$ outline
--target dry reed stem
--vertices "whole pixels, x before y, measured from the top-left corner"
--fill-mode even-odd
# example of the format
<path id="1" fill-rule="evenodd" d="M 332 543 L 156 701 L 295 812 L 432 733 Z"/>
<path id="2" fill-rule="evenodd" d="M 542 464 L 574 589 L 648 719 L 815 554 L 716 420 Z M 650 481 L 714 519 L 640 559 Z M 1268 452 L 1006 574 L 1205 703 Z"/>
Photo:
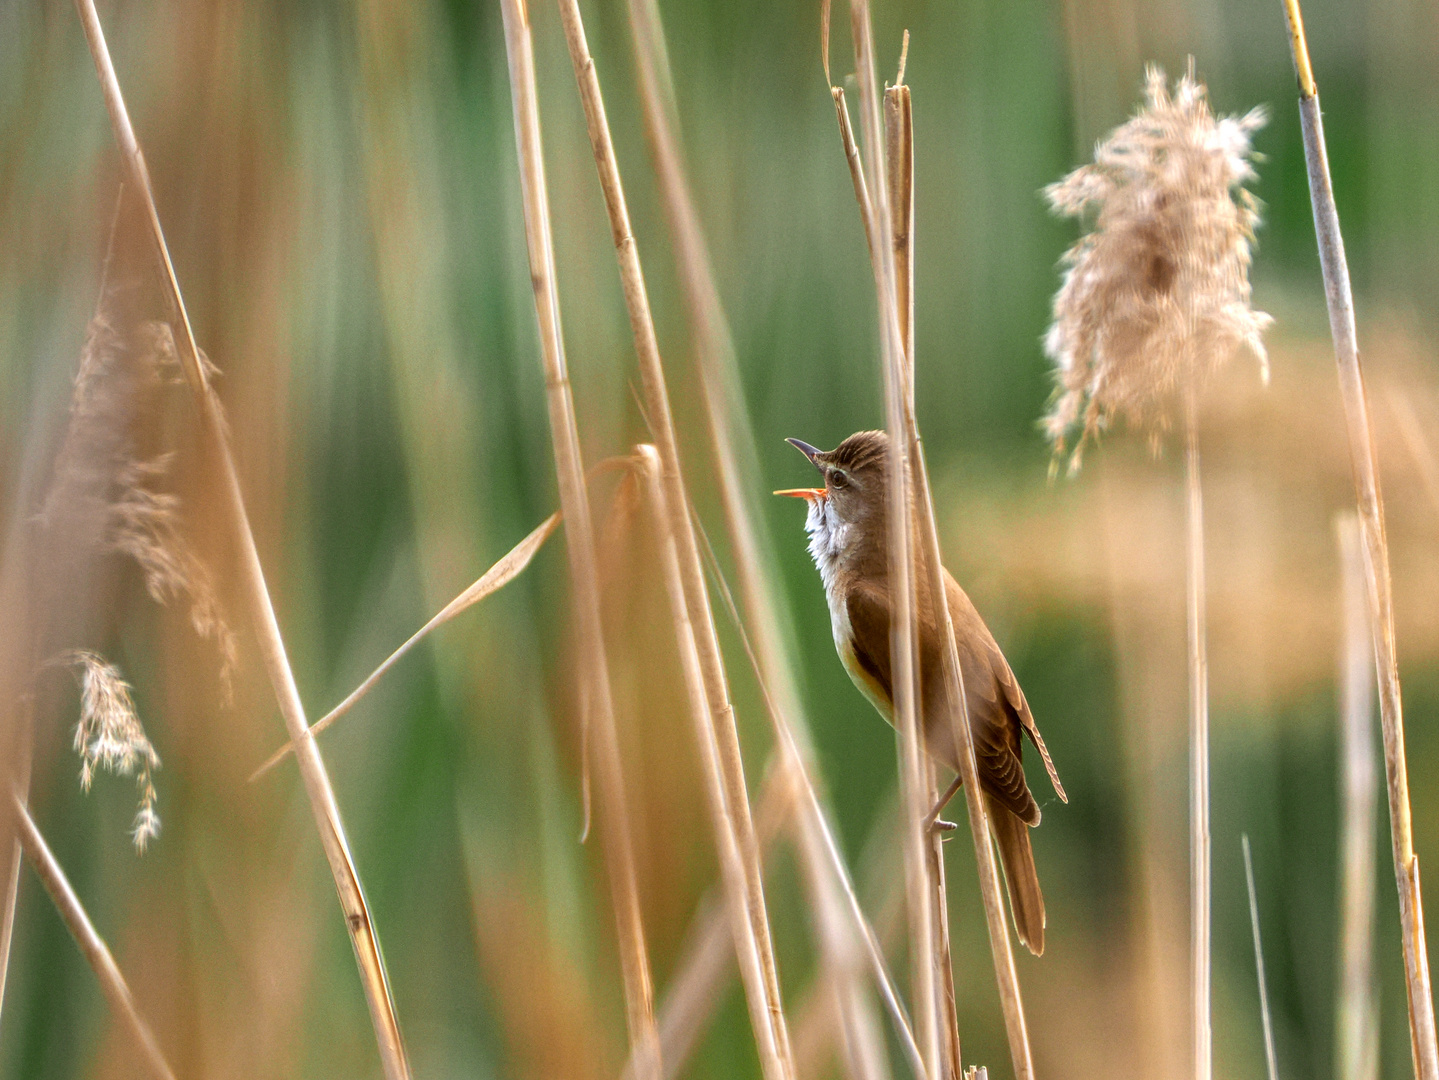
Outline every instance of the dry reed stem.
<path id="1" fill-rule="evenodd" d="M 753 432 L 741 388 L 733 344 L 683 162 L 673 84 L 656 0 L 630 0 L 629 9 L 646 130 L 695 345 L 695 358 L 742 602 L 753 634 L 756 672 L 765 688 L 772 721 L 788 733 L 781 746 L 796 750 L 787 767 L 804 772 L 803 783 L 810 784 L 808 764 L 815 758 L 792 664 L 793 644 L 771 540 L 755 502 L 758 486 L 743 479 L 759 475 Z M 820 933 L 820 949 L 831 963 L 853 952 L 856 945 L 844 916 L 844 882 L 825 872 L 821 833 L 827 829 L 822 793 L 815 793 L 821 816 L 798 818 L 798 852 Z M 849 983 L 842 993 L 845 1022 L 860 1040 L 874 1025 L 873 1009 L 856 968 L 839 961 Z"/>
<path id="2" fill-rule="evenodd" d="M 112 1011 L 128 1030 L 149 1072 L 162 1080 L 175 1080 L 175 1075 L 168 1064 L 146 1020 L 140 1015 L 132 994 L 108 947 L 95 928 L 64 873 L 20 798 L 12 792 L 11 799 L 19 843 L 89 965 L 94 971 Z"/>
<path id="3" fill-rule="evenodd" d="M 619 940 L 629 1037 L 639 1063 L 638 1077 L 656 1080 L 662 1075 L 659 1037 L 654 1015 L 652 978 L 645 940 L 635 873 L 632 837 L 604 641 L 592 520 L 564 347 L 542 147 L 532 39 L 523 0 L 504 0 L 502 7 L 531 276 L 545 378 L 552 440 L 576 606 L 578 644 L 584 666 L 582 707 L 595 727 L 596 764 L 600 789 L 600 813 Z"/>
<path id="4" fill-rule="evenodd" d="M 1373 968 L 1375 839 L 1378 773 L 1373 737 L 1374 658 L 1367 601 L 1359 519 L 1353 511 L 1346 511 L 1336 520 L 1342 571 L 1343 638 L 1339 658 L 1340 701 L 1339 722 L 1341 837 L 1339 967 L 1336 1000 L 1336 1074 L 1340 1080 L 1375 1080 L 1378 1074 L 1378 1006 Z"/>
<path id="5" fill-rule="evenodd" d="M 1193 1057 L 1195 1080 L 1209 1080 L 1212 1075 L 1211 966 L 1211 864 L 1207 632 L 1203 513 L 1195 392 L 1191 387 L 1186 394 L 1185 442 L 1187 655 L 1189 690 L 1189 809 L 1191 880 L 1191 975 Z"/>
<path id="6" fill-rule="evenodd" d="M 1330 177 L 1318 96 L 1309 61 L 1298 0 L 1286 0 L 1292 53 L 1300 83 L 1299 107 L 1311 198 L 1361 524 L 1379 694 L 1395 871 L 1400 903 L 1401 928 L 1414 1070 L 1419 1080 L 1439 1080 L 1439 1054 L 1422 910 L 1419 868 L 1413 845 L 1389 555 L 1377 460 L 1357 342 L 1352 292 Z"/>
<path id="7" fill-rule="evenodd" d="M 833 90 L 875 273 L 881 319 L 882 343 L 887 351 L 886 400 L 891 432 L 891 454 L 898 454 L 896 439 L 903 434 L 904 463 L 913 467 L 913 477 L 896 468 L 892 472 L 910 492 L 910 498 L 891 506 L 891 561 L 896 560 L 896 520 L 909 524 L 909 514 L 916 510 L 931 595 L 944 596 L 941 555 L 925 458 L 914 412 L 912 360 L 890 344 L 904 341 L 893 283 L 892 242 L 885 236 L 890 224 L 887 192 L 881 188 L 877 205 L 870 206 L 840 91 Z M 937 604 L 945 634 L 944 669 L 951 697 L 961 705 L 952 718 L 976 858 L 992 955 L 1013 1065 L 1018 1080 L 1032 1080 L 1033 1064 L 1012 947 L 1007 928 L 998 866 L 989 837 L 986 812 L 980 788 L 952 619 L 947 604 Z M 867 3 L 852 2 L 852 20 L 861 91 L 874 93 L 873 55 Z M 897 96 L 902 110 L 907 108 L 908 90 Z M 917 829 L 930 807 L 923 806 L 914 824 Z M 892 565 L 892 581 L 904 580 Z M 901 550 L 898 557 L 909 563 L 909 551 Z M 862 121 L 875 110 L 864 108 Z M 894 636 L 895 643 L 902 644 L 903 635 Z M 896 604 L 896 623 L 902 614 Z M 883 170 L 873 170 L 884 181 Z"/>
<path id="8" fill-rule="evenodd" d="M 671 1080 L 681 1074 L 708 1021 L 721 1002 L 723 985 L 734 972 L 734 950 L 727 906 L 722 886 L 717 897 L 712 890 L 700 898 L 684 938 L 684 946 L 657 1012 L 665 1080 Z M 794 790 L 784 769 L 771 769 L 761 784 L 755 817 L 756 836 L 764 862 L 773 852 L 786 820 L 794 814 Z M 647 503 L 652 503 L 642 459 L 635 459 L 636 477 L 644 486 L 642 496 Z M 621 1075 L 623 1080 L 636 1080 L 638 1064 L 632 1053 Z M 653 528 L 653 509 L 647 513 Z"/>
<path id="9" fill-rule="evenodd" d="M 1244 834 L 1241 839 L 1245 870 L 1248 901 L 1256 963 L 1256 969 L 1265 1049 L 1268 1080 L 1278 1080 L 1278 1073 L 1263 956 L 1258 908 L 1250 845 L 1248 835 Z"/>
<path id="10" fill-rule="evenodd" d="M 645 406 L 662 466 L 661 478 L 671 530 L 680 560 L 681 580 L 699 654 L 724 783 L 724 821 L 715 824 L 732 830 L 741 861 L 743 894 L 731 894 L 730 903 L 743 902 L 760 967 L 755 973 L 741 963 L 751 1014 L 761 1041 L 761 1059 L 771 1080 L 793 1077 L 793 1067 L 765 900 L 763 882 L 735 720 L 684 483 L 667 388 L 636 243 L 631 225 L 594 61 L 589 52 L 577 0 L 560 0 L 560 14 L 586 118 L 587 128 L 609 219 L 644 392 Z"/>
<path id="11" fill-rule="evenodd" d="M 0 898 L 0 984 L 0 1019 L 3 1019 L 9 964 L 12 949 L 22 851 L 19 820 L 7 809 L 0 812 L 0 851 L 7 842 L 10 849 L 6 878 Z M 0 766 L 0 782 L 9 785 L 17 800 L 22 803 L 28 799 L 31 778 L 33 727 L 33 695 L 28 694 L 21 698 L 18 708 L 8 711 L 13 718 L 8 732 L 0 728 L 6 758 Z M 13 580 L 12 575 L 6 575 L 8 585 Z M 10 605 L 4 605 L 0 610 L 11 610 Z"/>
<path id="12" fill-rule="evenodd" d="M 95 66 L 113 129 L 130 182 L 141 199 L 162 274 L 162 286 L 171 311 L 172 329 L 178 330 L 177 350 L 182 370 L 195 397 L 202 430 L 220 470 L 221 503 L 238 556 L 241 599 L 248 610 L 260 651 L 291 740 L 297 743 L 296 756 L 350 936 L 387 1080 L 408 1080 L 410 1072 L 379 943 L 350 850 L 331 783 L 315 742 L 303 738 L 308 724 L 267 587 L 243 499 L 221 406 L 210 386 L 165 241 L 145 162 L 131 124 L 93 0 L 75 0 Z"/>
<path id="13" fill-rule="evenodd" d="M 913 477 L 910 470 L 909 441 L 904 436 L 903 335 L 896 308 L 887 176 L 882 164 L 883 147 L 879 97 L 876 85 L 868 4 L 862 0 L 851 2 L 852 35 L 861 94 L 861 124 L 870 158 L 866 177 L 865 162 L 855 147 L 842 92 L 832 89 L 871 257 L 879 305 L 881 350 L 890 451 L 888 533 L 889 580 L 891 584 L 891 664 L 902 804 L 905 808 L 904 849 L 910 920 L 910 956 L 917 1035 L 929 1077 L 940 1080 L 940 1029 L 933 962 L 936 919 L 925 820 L 933 803 L 920 716 L 914 553 L 911 534 Z"/>
<path id="14" fill-rule="evenodd" d="M 890 218 L 896 305 L 903 335 L 902 349 L 909 366 L 908 410 L 914 413 L 913 365 L 915 333 L 914 270 L 912 239 L 914 223 L 914 173 L 911 92 L 902 80 L 910 38 L 905 31 L 896 87 L 886 89 L 884 114 L 891 214 Z M 944 1044 L 945 1075 L 956 1077 L 961 1073 L 961 1056 L 951 954 L 946 882 L 943 854 L 944 835 L 930 829 L 928 857 L 935 916 L 934 962 L 939 983 L 937 1007 Z M 936 800 L 935 765 L 931 759 L 926 761 L 927 802 L 934 807 Z"/>
<path id="15" fill-rule="evenodd" d="M 746 897 L 746 875 L 722 765 L 708 682 L 673 533 L 674 515 L 667 504 L 669 496 L 665 488 L 663 462 L 656 448 L 647 444 L 637 447 L 660 549 L 662 570 L 692 717 L 699 744 L 724 884 L 731 932 L 760 1053 L 760 1060 L 767 1080 L 794 1076 L 786 1028 L 771 1023 L 764 995 L 762 962 Z M 783 1057 L 775 1041 L 781 1032 L 784 1038 Z"/>
<path id="16" fill-rule="evenodd" d="M 734 623 L 758 682 L 782 749 L 782 768 L 798 790 L 799 803 L 810 812 L 797 814 L 794 821 L 801 854 L 807 853 L 806 870 L 822 864 L 838 887 L 839 900 L 847 906 L 852 925 L 867 955 L 876 984 L 889 1011 L 901 1044 L 918 1076 L 923 1064 L 910 1025 L 884 959 L 881 946 L 860 905 L 854 886 L 803 758 L 779 712 L 761 671 L 758 657 L 714 555 L 706 542 L 706 549 L 721 597 Z M 848 941 L 836 942 L 831 932 L 839 920 L 831 913 L 824 920 L 821 943 L 826 947 L 826 961 L 852 968 L 852 950 Z M 822 893 L 815 887 L 821 903 L 831 902 L 828 889 Z M 820 845 L 820 851 L 809 851 L 809 845 Z"/>
<path id="17" fill-rule="evenodd" d="M 524 571 L 558 525 L 563 515 L 557 511 L 544 521 L 493 565 L 478 579 L 452 600 L 391 654 L 344 699 L 329 712 L 309 727 L 305 737 L 313 738 L 353 708 L 396 663 L 431 632 L 502 588 Z M 293 750 L 294 743 L 286 742 L 247 778 L 252 783 L 258 780 Z"/>

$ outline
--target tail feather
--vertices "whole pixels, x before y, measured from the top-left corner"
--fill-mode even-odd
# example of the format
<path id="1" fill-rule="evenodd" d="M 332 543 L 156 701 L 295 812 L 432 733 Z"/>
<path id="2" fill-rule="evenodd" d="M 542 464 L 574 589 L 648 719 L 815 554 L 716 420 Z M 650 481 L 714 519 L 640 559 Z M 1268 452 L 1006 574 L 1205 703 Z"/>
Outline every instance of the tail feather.
<path id="1" fill-rule="evenodd" d="M 1003 868 L 1016 932 L 1021 942 L 1037 957 L 1044 952 L 1045 909 L 1029 838 L 1029 827 L 1019 818 L 991 798 L 987 801 L 990 830 L 996 843 Z"/>

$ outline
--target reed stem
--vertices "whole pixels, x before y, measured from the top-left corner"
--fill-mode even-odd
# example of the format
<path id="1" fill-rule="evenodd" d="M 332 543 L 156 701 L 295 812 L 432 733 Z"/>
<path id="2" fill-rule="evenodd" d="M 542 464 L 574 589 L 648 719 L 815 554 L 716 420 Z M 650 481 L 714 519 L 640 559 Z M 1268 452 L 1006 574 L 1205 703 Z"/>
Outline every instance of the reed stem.
<path id="1" fill-rule="evenodd" d="M 309 727 L 305 737 L 312 739 L 351 710 L 395 664 L 433 631 L 504 586 L 521 573 L 560 523 L 562 514 L 556 511 L 486 571 L 482 576 L 446 605 L 391 654 L 336 706 Z M 293 750 L 293 743 L 286 742 L 249 776 L 249 782 L 256 782 Z"/>
<path id="2" fill-rule="evenodd" d="M 716 836 L 734 946 L 750 1004 L 751 1020 L 759 1046 L 761 1063 L 768 1080 L 780 1075 L 793 1077 L 792 1061 L 780 1059 L 773 1029 L 764 1018 L 755 1016 L 755 1000 L 764 1001 L 751 987 L 763 978 L 762 963 L 747 907 L 734 899 L 744 888 L 744 868 L 736 829 L 724 826 L 729 813 L 726 787 L 701 653 L 684 585 L 681 565 L 672 530 L 674 515 L 666 504 L 669 497 L 663 482 L 663 463 L 655 446 L 641 445 L 638 450 L 661 553 L 661 565 L 692 717 L 701 754 L 711 811 L 717 821 Z M 786 1059 L 789 1054 L 786 1030 Z"/>
<path id="3" fill-rule="evenodd" d="M 121 1020 L 131 1036 L 149 1072 L 159 1080 L 175 1080 L 175 1075 L 165 1058 L 148 1023 L 139 1012 L 132 993 L 107 945 L 94 926 L 64 873 L 20 798 L 12 793 L 11 800 L 19 843 L 89 965 L 95 973 L 112 1012 Z"/>
<path id="4" fill-rule="evenodd" d="M 864 942 L 855 940 L 844 914 L 849 875 L 841 862 L 831 875 L 824 855 L 828 813 L 823 793 L 811 779 L 813 748 L 792 665 L 793 643 L 772 543 L 755 503 L 757 485 L 745 479 L 759 476 L 755 440 L 742 392 L 732 340 L 684 165 L 674 93 L 657 0 L 630 0 L 629 9 L 646 130 L 694 340 L 696 365 L 743 608 L 753 635 L 754 666 L 763 687 L 783 752 L 794 750 L 785 767 L 801 774 L 799 781 L 813 788 L 815 815 L 807 814 L 804 802 L 797 806 L 796 843 L 825 961 L 838 971 L 843 1024 L 861 1042 L 876 1025 L 859 967 L 847 961 Z M 875 1076 L 866 1068 L 863 1080 Z"/>
<path id="5" fill-rule="evenodd" d="M 1195 1080 L 1210 1080 L 1212 1073 L 1211 977 L 1211 842 L 1209 816 L 1210 790 L 1206 595 L 1203 512 L 1195 396 L 1191 389 L 1186 400 L 1185 488 L 1186 492 L 1186 600 L 1188 649 L 1190 769 L 1189 780 L 1189 810 L 1191 873 L 1191 950 L 1193 1063 Z"/>
<path id="6" fill-rule="evenodd" d="M 1268 1080 L 1278 1080 L 1278 1073 L 1271 1015 L 1267 990 L 1257 899 L 1249 838 L 1246 833 L 1241 839 L 1252 933 L 1255 955 Z"/>
<path id="7" fill-rule="evenodd" d="M 1391 829 L 1392 849 L 1399 898 L 1403 953 L 1414 1071 L 1419 1080 L 1439 1080 L 1439 1051 L 1424 928 L 1418 859 L 1414 852 L 1388 546 L 1377 459 L 1357 341 L 1352 291 L 1330 176 L 1319 99 L 1308 54 L 1298 0 L 1285 0 L 1292 54 L 1300 84 L 1299 107 L 1312 206 L 1359 511 L 1379 695 Z"/>
<path id="8" fill-rule="evenodd" d="M 761 1049 L 761 1061 L 768 1080 L 791 1080 L 793 1064 L 765 902 L 762 874 L 735 721 L 680 464 L 669 398 L 636 242 L 633 233 L 595 65 L 589 52 L 577 0 L 561 0 L 560 12 L 585 114 L 589 136 L 609 219 L 642 382 L 646 410 L 655 438 L 671 536 L 676 546 L 681 581 L 703 679 L 723 787 L 723 814 L 716 816 L 717 831 L 732 831 L 740 874 L 730 882 L 734 925 L 748 941 L 735 941 L 752 1020 Z M 722 804 L 712 801 L 712 809 L 718 811 Z M 748 929 L 740 928 L 741 913 Z"/>
<path id="9" fill-rule="evenodd" d="M 904 807 L 907 895 L 909 899 L 912 996 L 918 1037 L 929 1077 L 941 1078 L 940 1033 L 934 957 L 937 921 L 925 823 L 933 799 L 921 725 L 912 511 L 914 487 L 905 422 L 905 337 L 897 313 L 887 170 L 883 167 L 884 139 L 867 0 L 851 0 L 851 26 L 860 96 L 860 118 L 868 162 L 855 147 L 842 92 L 833 90 L 869 248 L 879 307 L 882 368 L 890 446 L 888 528 L 889 580 L 891 584 L 891 663 L 896 734 L 899 747 L 901 794 Z"/>
<path id="10" fill-rule="evenodd" d="M 900 65 L 900 84 L 886 89 L 884 114 L 891 209 L 891 228 L 896 306 L 903 336 L 902 346 L 908 369 L 907 413 L 914 415 L 914 367 L 915 317 L 913 239 L 914 225 L 914 145 L 910 88 L 901 82 L 909 39 L 906 31 Z M 935 914 L 934 961 L 938 981 L 936 1008 L 943 1036 L 945 1076 L 958 1077 L 961 1071 L 961 1056 L 951 954 L 946 879 L 943 855 L 944 836 L 932 828 L 927 814 L 929 875 L 934 892 L 932 902 Z M 935 763 L 926 760 L 926 800 L 932 808 L 936 802 Z"/>
<path id="11" fill-rule="evenodd" d="M 299 767 L 350 936 L 387 1080 L 408 1080 L 410 1072 L 380 947 L 325 765 L 313 740 L 304 738 L 308 724 L 269 593 L 248 518 L 220 402 L 210 387 L 163 233 L 145 161 L 131 124 L 93 0 L 75 0 L 96 69 L 116 140 L 131 184 L 141 201 L 160 268 L 182 371 L 195 397 L 203 435 L 218 467 L 222 508 L 238 557 L 240 594 L 250 616 L 259 649 L 291 741 L 295 743 Z"/>
<path id="12" fill-rule="evenodd" d="M 662 1074 L 661 1051 L 653 1004 L 653 986 L 638 897 L 632 841 L 602 625 L 594 535 L 563 340 L 540 127 L 532 40 L 523 0 L 503 0 L 503 12 L 530 267 L 546 383 L 550 425 L 577 612 L 577 638 L 584 668 L 585 701 L 596 728 L 595 752 L 600 791 L 600 808 L 625 989 L 628 1028 L 640 1080 L 659 1080 Z"/>
<path id="13" fill-rule="evenodd" d="M 914 411 L 913 360 L 893 345 L 906 339 L 897 302 L 892 254 L 891 221 L 883 169 L 870 168 L 883 185 L 873 206 L 845 108 L 843 91 L 836 87 L 832 91 L 873 265 L 881 319 L 881 343 L 886 352 L 886 397 L 893 454 L 902 444 L 903 460 L 891 473 L 904 481 L 890 489 L 909 488 L 913 493 L 901 504 L 891 505 L 891 561 L 896 560 L 895 544 L 909 539 L 893 535 L 896 519 L 908 524 L 910 511 L 916 514 L 925 570 L 932 596 L 945 597 L 942 561 L 925 458 Z M 953 623 L 947 603 L 935 604 L 945 633 L 944 672 L 951 698 L 961 704 L 952 718 L 986 916 L 986 922 L 1012 1061 L 1019 1080 L 1033 1080 L 1033 1063 L 1011 941 L 1008 933 L 998 866 L 988 832 L 987 813 L 980 788 Z M 870 39 L 868 5 L 859 0 L 850 5 L 861 93 L 874 92 L 873 49 Z M 918 808 L 914 822 L 921 856 L 927 840 L 920 829 L 931 805 Z M 908 112 L 908 88 L 891 89 L 897 110 Z M 933 953 L 933 923 L 920 931 L 926 938 L 925 956 Z M 902 583 L 901 568 L 891 565 L 891 581 Z M 901 672 L 898 654 L 894 658 L 897 687 Z M 874 111 L 868 105 L 860 110 L 862 122 Z M 903 614 L 896 604 L 893 620 L 898 624 Z M 866 142 L 878 146 L 878 140 L 867 135 Z M 938 1057 L 937 1032 L 932 1052 Z M 916 785 L 923 791 L 926 776 Z M 912 557 L 906 571 L 913 574 Z M 912 481 L 905 467 L 914 469 Z"/>
<path id="14" fill-rule="evenodd" d="M 1375 682 L 1373 646 L 1359 521 L 1354 511 L 1347 511 L 1337 521 L 1342 570 L 1343 636 L 1339 666 L 1340 697 L 1339 726 L 1341 833 L 1339 978 L 1336 1005 L 1336 1072 L 1339 1080 L 1375 1080 L 1378 1074 L 1378 1010 L 1373 965 L 1375 894 L 1375 833 L 1378 785 L 1378 770 L 1373 739 Z"/>

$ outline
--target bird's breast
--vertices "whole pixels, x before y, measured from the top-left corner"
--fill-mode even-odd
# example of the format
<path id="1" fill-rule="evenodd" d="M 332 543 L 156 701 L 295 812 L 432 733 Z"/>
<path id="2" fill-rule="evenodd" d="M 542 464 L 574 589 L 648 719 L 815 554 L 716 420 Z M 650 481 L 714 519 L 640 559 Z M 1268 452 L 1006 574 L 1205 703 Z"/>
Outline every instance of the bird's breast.
<path id="1" fill-rule="evenodd" d="M 846 601 L 841 588 L 826 589 L 828 604 L 831 616 L 832 632 L 838 655 L 851 679 L 856 686 L 888 723 L 894 724 L 892 703 L 883 686 L 861 665 L 854 648 L 852 630 Z"/>

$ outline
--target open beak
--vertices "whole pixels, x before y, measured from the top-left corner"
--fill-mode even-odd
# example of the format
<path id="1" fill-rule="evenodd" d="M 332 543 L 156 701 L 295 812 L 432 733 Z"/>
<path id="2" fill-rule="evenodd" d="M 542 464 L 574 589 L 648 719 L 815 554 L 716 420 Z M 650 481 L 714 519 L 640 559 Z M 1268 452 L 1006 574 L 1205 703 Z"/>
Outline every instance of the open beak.
<path id="1" fill-rule="evenodd" d="M 818 488 L 806 489 L 801 488 L 797 489 L 785 489 L 773 491 L 773 495 L 788 496 L 810 500 L 821 499 L 826 496 L 826 490 L 822 488 Z"/>
<path id="2" fill-rule="evenodd" d="M 777 490 L 772 494 L 801 498 L 811 501 L 826 498 L 826 488 L 812 488 L 808 489 L 798 488 Z M 798 439 L 790 438 L 785 440 L 802 452 L 823 475 L 824 469 L 815 459 L 821 453 L 818 449 Z"/>

